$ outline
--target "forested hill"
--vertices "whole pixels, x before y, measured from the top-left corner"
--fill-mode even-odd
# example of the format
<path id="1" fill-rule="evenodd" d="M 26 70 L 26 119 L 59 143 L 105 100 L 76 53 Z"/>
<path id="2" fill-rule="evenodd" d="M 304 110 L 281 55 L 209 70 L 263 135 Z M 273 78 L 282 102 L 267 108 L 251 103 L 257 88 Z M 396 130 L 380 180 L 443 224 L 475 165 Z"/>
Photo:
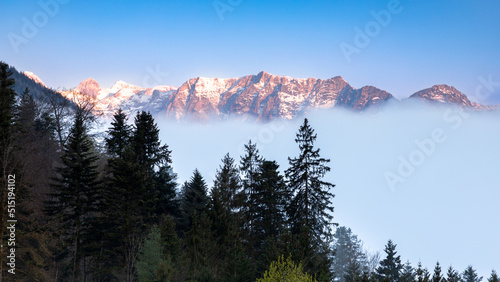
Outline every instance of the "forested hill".
<path id="1" fill-rule="evenodd" d="M 25 90 L 27 87 L 30 91 L 30 94 L 37 100 L 60 99 L 66 99 L 61 94 L 56 91 L 46 87 L 36 82 L 29 77 L 24 74 L 20 72 L 14 67 L 10 66 L 9 70 L 13 72 L 11 78 L 15 80 L 15 84 L 13 88 L 16 93 L 20 96 Z"/>

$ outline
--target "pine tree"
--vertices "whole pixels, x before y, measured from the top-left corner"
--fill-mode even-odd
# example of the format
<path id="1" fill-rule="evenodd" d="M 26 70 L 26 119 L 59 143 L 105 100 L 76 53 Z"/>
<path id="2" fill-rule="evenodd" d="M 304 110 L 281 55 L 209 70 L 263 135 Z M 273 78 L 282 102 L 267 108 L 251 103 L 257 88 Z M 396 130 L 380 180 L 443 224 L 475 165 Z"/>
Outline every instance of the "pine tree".
<path id="1" fill-rule="evenodd" d="M 350 261 L 346 266 L 344 275 L 340 281 L 351 282 L 356 282 L 361 280 L 362 278 L 363 273 L 361 264 L 358 261 L 354 260 L 355 261 Z"/>
<path id="2" fill-rule="evenodd" d="M 452 266 L 451 265 L 448 269 L 447 273 L 447 277 L 446 281 L 449 282 L 460 282 L 461 280 L 460 274 L 455 270 L 454 270 Z"/>
<path id="3" fill-rule="evenodd" d="M 433 282 L 441 282 L 444 278 L 441 274 L 441 268 L 439 262 L 437 262 L 435 267 L 434 272 L 432 279 Z"/>
<path id="4" fill-rule="evenodd" d="M 47 213 L 59 222 L 60 229 L 66 231 L 66 235 L 62 238 L 68 249 L 71 260 L 72 276 L 73 281 L 78 278 L 80 261 L 84 256 L 87 251 L 86 237 L 92 236 L 92 232 L 90 223 L 96 215 L 99 198 L 99 186 L 97 166 L 96 164 L 98 157 L 95 152 L 93 143 L 88 134 L 81 115 L 77 112 L 73 126 L 70 131 L 69 139 L 64 148 L 64 152 L 61 159 L 62 163 L 62 167 L 57 168 L 58 176 L 54 180 L 52 200 L 47 203 Z"/>
<path id="5" fill-rule="evenodd" d="M 430 281 L 431 277 L 430 278 L 430 274 L 427 269 L 422 266 L 421 262 L 419 262 L 415 273 L 416 273 L 416 281 L 421 282 L 425 282 Z"/>
<path id="6" fill-rule="evenodd" d="M 241 206 L 244 201 L 244 195 L 241 190 L 242 187 L 238 169 L 235 164 L 235 160 L 228 155 L 230 154 L 226 154 L 222 160 L 222 163 L 216 173 L 214 183 L 213 190 L 217 190 L 218 194 L 221 198 L 221 203 L 228 212 L 234 215 L 238 220 L 238 224 L 240 221 L 240 212 Z"/>
<path id="7" fill-rule="evenodd" d="M 393 244 L 392 240 L 389 240 L 384 250 L 387 255 L 385 259 L 380 262 L 380 266 L 376 270 L 376 276 L 378 281 L 399 281 L 401 274 L 402 267 L 401 262 L 400 256 L 396 256 L 397 252 L 395 250 L 397 245 Z"/>
<path id="8" fill-rule="evenodd" d="M 286 206 L 289 201 L 290 196 L 287 189 L 283 176 L 279 172 L 279 166 L 276 161 L 270 161 L 264 160 L 259 168 L 255 189 L 255 218 L 255 228 L 257 233 L 261 234 L 265 234 L 265 237 L 277 238 L 282 232 L 285 227 L 284 224 L 286 217 Z M 265 239 L 261 237 L 260 240 Z"/>
<path id="9" fill-rule="evenodd" d="M 331 200 L 334 196 L 330 191 L 334 185 L 322 179 L 330 169 L 327 165 L 331 160 L 322 158 L 319 153 L 320 149 L 314 149 L 314 143 L 317 137 L 307 119 L 305 119 L 296 136 L 295 142 L 299 145 L 300 153 L 297 158 L 289 158 L 290 167 L 285 172 L 289 189 L 294 196 L 293 197 L 287 209 L 287 213 L 293 235 L 298 236 L 301 247 L 296 256 L 299 260 L 303 260 L 305 268 L 312 273 L 319 273 L 319 265 L 329 265 L 328 258 L 329 248 L 331 237 L 332 217 L 333 208 Z M 313 262 L 313 256 L 320 261 Z"/>
<path id="10" fill-rule="evenodd" d="M 488 278 L 488 282 L 500 282 L 500 279 L 497 274 L 495 270 L 492 270 L 491 276 Z"/>
<path id="11" fill-rule="evenodd" d="M 52 170 L 52 164 L 57 161 L 56 145 L 49 127 L 37 127 L 39 120 L 39 109 L 27 87 L 21 97 L 16 115 L 13 136 L 14 152 L 18 165 L 15 173 L 16 181 L 17 233 L 17 240 L 24 243 L 17 245 L 16 254 L 19 259 L 16 262 L 17 271 L 16 278 L 23 281 L 42 281 L 49 280 L 54 267 L 52 263 L 53 253 L 58 247 L 57 234 L 51 229 L 52 225 L 48 223 L 43 213 L 43 204 L 49 189 L 50 178 L 54 176 Z"/>
<path id="12" fill-rule="evenodd" d="M 402 270 L 401 277 L 401 282 L 412 282 L 416 281 L 416 275 L 414 270 L 409 261 L 407 261 L 404 265 Z"/>
<path id="13" fill-rule="evenodd" d="M 130 144 L 131 132 L 131 127 L 127 123 L 127 117 L 121 108 L 113 115 L 113 120 L 111 123 L 111 127 L 107 133 L 108 137 L 105 139 L 107 151 L 111 158 L 122 158 L 126 147 Z"/>
<path id="14" fill-rule="evenodd" d="M 208 204 L 209 203 L 207 193 L 207 186 L 200 172 L 196 168 L 190 180 L 183 185 L 181 195 L 180 204 L 180 208 L 182 219 L 182 226 L 184 231 L 190 230 L 193 226 L 193 220 L 196 216 L 200 216 L 202 213 L 206 213 Z"/>
<path id="15" fill-rule="evenodd" d="M 248 234 L 248 236 L 252 236 L 253 230 L 254 221 L 255 213 L 255 187 L 257 180 L 257 176 L 260 165 L 261 166 L 263 159 L 260 155 L 255 143 L 250 140 L 245 146 L 245 150 L 246 154 L 241 158 L 240 165 L 240 169 L 242 176 L 244 198 L 244 202 L 241 203 L 242 207 L 245 217 L 246 224 L 245 228 Z"/>
<path id="16" fill-rule="evenodd" d="M 335 255 L 333 258 L 332 269 L 336 276 L 341 282 L 346 281 L 345 277 L 349 266 L 351 266 L 351 272 L 353 267 L 354 266 L 358 266 L 359 273 L 361 273 L 366 265 L 366 256 L 363 252 L 362 247 L 362 242 L 358 239 L 356 235 L 352 233 L 351 229 L 343 226 L 336 228 L 334 236 L 336 240 L 334 245 Z"/>
<path id="17" fill-rule="evenodd" d="M 158 192 L 158 196 L 155 213 L 159 216 L 166 215 L 171 215 L 175 217 L 179 217 L 179 204 L 177 200 L 177 174 L 173 170 L 172 166 L 168 163 L 161 166 L 155 174 L 154 179 L 155 190 Z"/>
<path id="18" fill-rule="evenodd" d="M 469 265 L 464 271 L 462 274 L 462 281 L 467 282 L 478 282 L 482 281 L 482 277 L 479 277 L 472 265 Z"/>
<path id="19" fill-rule="evenodd" d="M 175 176 L 170 166 L 171 160 L 168 146 L 160 144 L 158 128 L 150 114 L 145 112 L 138 113 L 135 119 L 133 128 L 126 124 L 126 114 L 119 110 L 114 116 L 112 126 L 109 130 L 106 142 L 107 152 L 109 156 L 107 167 L 107 179 L 106 202 L 103 208 L 106 214 L 106 237 L 107 255 L 115 259 L 109 259 L 122 266 L 124 272 L 119 279 L 129 281 L 134 278 L 135 263 L 141 242 L 146 236 L 145 231 L 160 220 L 160 214 L 174 212 L 176 205 L 174 200 L 176 187 Z M 112 263 L 107 265 L 113 267 Z"/>
<path id="20" fill-rule="evenodd" d="M 212 227 L 212 232 L 214 247 L 212 254 L 215 258 L 217 267 L 211 267 L 213 276 L 224 281 L 244 281 L 253 278 L 253 267 L 245 251 L 241 238 L 241 231 L 238 227 L 238 223 L 239 219 L 235 213 L 230 207 L 231 203 L 231 191 L 235 191 L 238 189 L 232 189 L 237 186 L 235 181 L 239 179 L 236 169 L 231 158 L 227 154 L 223 161 L 223 165 L 217 173 L 210 199 L 209 209 L 208 213 Z"/>
<path id="21" fill-rule="evenodd" d="M 133 134 L 131 140 L 132 147 L 135 154 L 135 160 L 140 165 L 142 174 L 142 183 L 144 190 L 148 195 L 148 202 L 144 204 L 154 209 L 146 216 L 156 222 L 161 214 L 170 213 L 176 213 L 174 200 L 177 183 L 175 182 L 177 177 L 171 166 L 171 152 L 166 145 L 161 145 L 159 137 L 159 129 L 152 116 L 149 112 L 143 111 L 137 114 L 135 118 Z"/>

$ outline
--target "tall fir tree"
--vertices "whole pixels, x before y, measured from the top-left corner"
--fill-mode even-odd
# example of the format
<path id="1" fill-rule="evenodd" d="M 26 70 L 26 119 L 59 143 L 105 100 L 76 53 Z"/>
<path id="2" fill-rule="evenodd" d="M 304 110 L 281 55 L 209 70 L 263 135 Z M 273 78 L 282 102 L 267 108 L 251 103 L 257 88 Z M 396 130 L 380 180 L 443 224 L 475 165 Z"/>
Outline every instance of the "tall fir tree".
<path id="1" fill-rule="evenodd" d="M 461 280 L 460 274 L 451 266 L 450 266 L 447 271 L 447 276 L 446 281 L 449 282 L 460 282 Z"/>
<path id="2" fill-rule="evenodd" d="M 283 177 L 279 171 L 279 166 L 276 161 L 270 161 L 264 160 L 259 168 L 255 189 L 255 228 L 258 234 L 265 234 L 265 237 L 277 238 L 282 233 L 286 226 L 284 224 L 286 217 L 286 206 L 289 201 L 291 196 L 287 188 Z M 261 241 L 265 239 L 261 237 Z"/>
<path id="3" fill-rule="evenodd" d="M 252 236 L 253 230 L 254 221 L 255 213 L 255 187 L 257 180 L 257 176 L 259 168 L 262 163 L 263 159 L 258 150 L 256 144 L 249 140 L 248 144 L 244 145 L 245 151 L 245 155 L 241 157 L 240 164 L 240 170 L 242 175 L 243 191 L 245 199 L 242 205 L 242 209 L 244 213 L 246 223 L 244 227 L 248 234 L 248 236 Z"/>
<path id="4" fill-rule="evenodd" d="M 438 261 L 434 269 L 434 273 L 432 277 L 432 282 L 439 282 L 443 281 L 444 278 L 441 273 L 441 267 L 439 263 Z"/>
<path id="5" fill-rule="evenodd" d="M 289 250 L 292 246 L 283 246 L 286 244 L 284 239 L 287 237 L 288 227 L 286 223 L 286 207 L 290 200 L 291 196 L 283 178 L 279 171 L 279 166 L 276 161 L 263 160 L 258 171 L 254 197 L 255 201 L 254 234 L 253 234 L 250 247 L 254 250 L 253 255 L 257 261 L 256 265 L 258 273 L 262 273 L 267 268 L 271 262 L 276 260 L 283 254 L 290 254 Z"/>
<path id="6" fill-rule="evenodd" d="M 131 126 L 127 124 L 127 116 L 120 107 L 113 116 L 113 120 L 111 123 L 111 128 L 107 132 L 108 137 L 105 140 L 107 152 L 110 158 L 122 158 L 126 147 L 130 145 L 131 131 Z"/>
<path id="7" fill-rule="evenodd" d="M 107 255 L 123 269 L 123 273 L 119 275 L 118 279 L 129 281 L 133 280 L 135 276 L 135 264 L 141 243 L 146 235 L 145 231 L 160 220 L 162 214 L 175 213 L 177 204 L 175 202 L 176 176 L 171 168 L 171 152 L 166 145 L 161 145 L 158 127 L 150 113 L 142 112 L 136 114 L 133 127 L 127 124 L 127 118 L 121 109 L 116 112 L 106 139 L 106 147 L 109 158 L 107 165 L 107 185 L 104 210 L 106 211 L 106 237 Z M 113 264 L 107 265 L 114 268 Z"/>
<path id="8" fill-rule="evenodd" d="M 367 258 L 362 249 L 362 243 L 352 231 L 346 227 L 342 226 L 337 228 L 334 236 L 335 240 L 334 248 L 335 254 L 333 258 L 332 267 L 336 277 L 340 282 L 349 281 L 345 278 L 348 271 L 350 265 L 351 273 L 355 266 L 357 266 L 359 274 L 363 272 L 367 262 Z M 352 275 L 348 276 L 352 278 Z"/>
<path id="9" fill-rule="evenodd" d="M 206 213 L 209 201 L 207 194 L 207 187 L 206 183 L 201 174 L 196 168 L 192 176 L 188 182 L 185 182 L 182 188 L 180 202 L 180 206 L 182 230 L 186 231 L 190 230 L 193 226 L 193 221 L 197 216 L 201 216 L 202 213 Z"/>
<path id="10" fill-rule="evenodd" d="M 242 191 L 242 186 L 238 168 L 236 167 L 234 159 L 227 153 L 222 160 L 222 163 L 216 173 L 214 182 L 213 191 L 217 190 L 221 203 L 226 210 L 236 218 L 237 223 L 241 223 L 240 219 L 241 215 L 241 207 L 244 202 L 244 195 Z"/>
<path id="11" fill-rule="evenodd" d="M 158 220 L 161 213 L 174 212 L 173 201 L 175 197 L 176 181 L 177 176 L 173 171 L 171 165 L 172 161 L 171 156 L 171 152 L 168 148 L 168 145 L 162 145 L 159 136 L 159 129 L 151 113 L 143 111 L 136 115 L 134 122 L 134 128 L 131 142 L 136 161 L 141 166 L 142 180 L 142 184 L 149 200 L 143 205 L 153 208 L 148 216 L 152 220 Z"/>
<path id="12" fill-rule="evenodd" d="M 377 281 L 399 281 L 401 274 L 402 267 L 400 255 L 397 255 L 396 248 L 397 245 L 392 242 L 392 240 L 389 240 L 385 247 L 386 258 L 380 262 L 380 266 L 376 270 L 376 275 Z"/>
<path id="13" fill-rule="evenodd" d="M 490 277 L 488 278 L 488 282 L 500 282 L 500 279 L 497 274 L 495 270 L 492 270 Z"/>
<path id="14" fill-rule="evenodd" d="M 48 203 L 46 211 L 51 216 L 59 223 L 60 229 L 65 231 L 62 239 L 65 243 L 67 248 L 71 263 L 71 276 L 72 281 L 80 280 L 80 275 L 86 275 L 85 271 L 81 271 L 80 264 L 81 259 L 85 259 L 85 253 L 88 252 L 89 245 L 86 239 L 94 234 L 90 224 L 97 213 L 98 203 L 100 199 L 99 194 L 99 185 L 97 165 L 98 157 L 95 151 L 92 139 L 89 136 L 82 117 L 79 111 L 77 111 L 74 123 L 70 131 L 70 135 L 68 141 L 64 147 L 64 152 L 61 160 L 62 166 L 57 168 L 58 176 L 54 180 L 52 199 Z"/>
<path id="15" fill-rule="evenodd" d="M 20 99 L 15 121 L 14 140 L 15 153 L 19 166 L 16 172 L 16 185 L 17 229 L 17 240 L 24 243 L 17 246 L 16 252 L 18 259 L 16 263 L 17 270 L 16 278 L 23 281 L 40 281 L 49 280 L 55 269 L 51 261 L 58 244 L 57 235 L 52 228 L 53 224 L 49 224 L 43 213 L 43 204 L 49 189 L 50 178 L 53 177 L 52 164 L 58 160 L 58 155 L 50 126 L 36 126 L 41 123 L 39 109 L 27 87 Z"/>
<path id="16" fill-rule="evenodd" d="M 402 269 L 401 276 L 401 282 L 413 282 L 417 279 L 416 278 L 415 272 L 409 261 L 407 261 L 404 265 Z"/>
<path id="17" fill-rule="evenodd" d="M 469 265 L 464 271 L 462 274 L 462 281 L 465 282 L 481 282 L 483 277 L 479 277 L 476 271 L 472 266 L 473 265 Z"/>
<path id="18" fill-rule="evenodd" d="M 329 265 L 328 259 L 330 251 L 331 231 L 333 225 L 332 216 L 333 211 L 332 200 L 334 196 L 330 191 L 335 185 L 328 182 L 323 179 L 326 173 L 330 171 L 328 164 L 331 160 L 320 157 L 320 149 L 315 149 L 314 146 L 317 136 L 306 118 L 303 123 L 300 127 L 295 140 L 299 146 L 300 152 L 299 156 L 295 158 L 289 158 L 290 167 L 285 172 L 288 186 L 293 196 L 287 210 L 287 214 L 291 227 L 292 234 L 297 236 L 301 246 L 296 255 L 296 259 L 303 261 L 305 269 L 310 272 L 316 274 L 320 272 L 328 276 L 329 275 Z M 323 279 L 330 279 L 329 276 Z"/>
<path id="19" fill-rule="evenodd" d="M 217 267 L 211 267 L 214 278 L 225 281 L 246 281 L 250 278 L 253 278 L 254 271 L 254 267 L 245 251 L 241 236 L 241 230 L 238 225 L 240 220 L 238 211 L 232 208 L 234 204 L 235 198 L 233 193 L 237 192 L 240 185 L 238 171 L 234 164 L 234 160 L 227 154 L 222 161 L 223 163 L 217 172 L 210 198 L 208 213 L 210 219 L 214 250 L 211 252 L 215 257 Z"/>

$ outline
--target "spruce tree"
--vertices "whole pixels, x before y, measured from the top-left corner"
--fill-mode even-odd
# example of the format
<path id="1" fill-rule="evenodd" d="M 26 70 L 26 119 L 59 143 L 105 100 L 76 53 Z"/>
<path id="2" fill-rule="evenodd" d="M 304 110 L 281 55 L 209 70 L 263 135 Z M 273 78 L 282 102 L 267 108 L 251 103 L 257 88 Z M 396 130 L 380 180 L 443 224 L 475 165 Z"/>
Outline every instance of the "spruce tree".
<path id="1" fill-rule="evenodd" d="M 287 250 L 292 246 L 285 246 L 284 237 L 286 237 L 287 228 L 286 221 L 286 206 L 290 200 L 290 194 L 285 183 L 284 178 L 279 171 L 279 165 L 274 161 L 264 160 L 260 165 L 256 179 L 254 198 L 255 209 L 254 218 L 254 233 L 251 239 L 249 247 L 253 252 L 251 253 L 257 261 L 257 272 L 261 273 L 268 267 L 271 262 L 277 260 L 279 256 L 285 253 L 291 253 Z"/>
<path id="2" fill-rule="evenodd" d="M 137 114 L 132 127 L 127 124 L 125 114 L 120 109 L 115 115 L 106 140 L 106 146 L 108 155 L 106 201 L 105 206 L 107 226 L 106 238 L 107 253 L 111 259 L 123 268 L 124 273 L 120 279 L 129 281 L 134 278 L 135 263 L 141 242 L 146 236 L 145 231 L 160 220 L 160 216 L 165 213 L 174 213 L 176 206 L 174 199 L 176 186 L 174 174 L 170 166 L 171 162 L 170 153 L 167 146 L 160 143 L 158 128 L 150 113 L 142 112 Z"/>
<path id="3" fill-rule="evenodd" d="M 222 269 L 216 276 L 220 277 L 224 281 L 244 281 L 253 278 L 254 270 L 249 258 L 245 251 L 241 238 L 241 231 L 238 227 L 239 218 L 235 210 L 231 209 L 234 198 L 233 192 L 238 191 L 239 185 L 239 176 L 233 159 L 226 155 L 220 168 L 217 172 L 210 198 L 209 210 L 208 212 L 212 228 L 213 244 L 214 250 L 212 251 L 217 265 L 214 269 Z M 216 274 L 217 270 L 212 272 Z"/>
<path id="4" fill-rule="evenodd" d="M 461 278 L 459 273 L 451 266 L 450 266 L 447 271 L 447 277 L 446 281 L 449 282 L 460 282 Z"/>
<path id="5" fill-rule="evenodd" d="M 88 250 L 87 237 L 92 236 L 92 228 L 90 224 L 96 215 L 99 199 L 99 186 L 97 165 L 98 157 L 96 154 L 92 140 L 88 135 L 81 114 L 77 111 L 74 123 L 70 131 L 70 135 L 68 141 L 65 145 L 63 155 L 61 159 L 62 166 L 56 169 L 58 177 L 54 179 L 52 198 L 48 203 L 46 211 L 51 216 L 59 223 L 60 229 L 65 231 L 62 240 L 66 245 L 71 262 L 71 276 L 73 281 L 78 278 L 80 261 Z"/>
<path id="6" fill-rule="evenodd" d="M 421 282 L 426 282 L 430 281 L 431 277 L 430 274 L 427 269 L 422 266 L 421 262 L 419 262 L 417 268 L 415 272 L 416 274 L 416 281 Z"/>
<path id="7" fill-rule="evenodd" d="M 181 193 L 180 205 L 180 209 L 182 218 L 182 228 L 185 232 L 189 230 L 193 227 L 193 221 L 195 217 L 199 216 L 203 213 L 206 213 L 208 204 L 209 202 L 207 194 L 207 186 L 200 172 L 196 168 L 190 180 L 183 185 Z"/>
<path id="8" fill-rule="evenodd" d="M 121 108 L 113 115 L 113 120 L 111 123 L 111 128 L 107 132 L 107 138 L 105 139 L 106 147 L 107 151 L 111 158 L 122 158 L 126 147 L 130 144 L 131 132 L 131 126 L 127 124 L 127 117 Z"/>
<path id="9" fill-rule="evenodd" d="M 241 190 L 242 186 L 239 174 L 239 171 L 235 164 L 235 160 L 228 155 L 230 154 L 226 154 L 222 160 L 222 163 L 216 173 L 213 189 L 215 191 L 216 189 L 220 197 L 221 203 L 226 210 L 237 218 L 239 224 L 240 221 L 240 212 L 241 206 L 244 201 L 244 195 Z"/>
<path id="10" fill-rule="evenodd" d="M 263 234 L 267 237 L 276 238 L 281 234 L 285 227 L 284 224 L 286 217 L 286 206 L 289 201 L 290 196 L 283 177 L 279 172 L 279 166 L 276 161 L 270 161 L 264 160 L 259 168 L 255 189 L 255 229 L 258 234 Z M 266 239 L 261 237 L 261 240 Z"/>
<path id="11" fill-rule="evenodd" d="M 356 235 L 352 233 L 351 229 L 343 226 L 336 228 L 334 236 L 336 240 L 334 246 L 335 254 L 333 258 L 332 267 L 333 271 L 335 275 L 341 282 L 346 281 L 345 276 L 348 271 L 348 267 L 351 266 L 351 272 L 354 265 L 357 265 L 360 273 L 362 272 L 367 260 L 366 256 L 363 252 L 362 247 L 362 242 L 358 239 Z"/>
<path id="12" fill-rule="evenodd" d="M 497 274 L 495 270 L 492 270 L 491 275 L 488 279 L 488 282 L 500 282 L 500 279 Z"/>
<path id="13" fill-rule="evenodd" d="M 244 201 L 241 205 L 245 216 L 245 222 L 246 220 L 245 228 L 248 234 L 248 236 L 252 236 L 253 230 L 254 221 L 255 213 L 255 186 L 257 181 L 257 177 L 258 171 L 263 159 L 260 155 L 258 150 L 256 144 L 249 140 L 248 144 L 245 145 L 245 156 L 242 157 L 240 163 L 240 169 L 242 176 L 243 189 L 244 197 Z"/>
<path id="14" fill-rule="evenodd" d="M 329 190 L 336 186 L 322 179 L 330 169 L 327 165 L 331 160 L 320 157 L 319 153 L 321 149 L 314 149 L 314 143 L 317 137 L 306 118 L 303 124 L 300 128 L 295 140 L 300 149 L 300 155 L 296 158 L 289 158 L 290 167 L 285 172 L 289 187 L 294 196 L 291 202 L 288 210 L 288 214 L 292 227 L 292 231 L 296 234 L 300 233 L 304 228 L 308 229 L 308 239 L 312 240 L 321 238 L 326 235 L 331 225 L 333 207 L 330 200 L 335 196 Z"/>
<path id="15" fill-rule="evenodd" d="M 298 239 L 301 245 L 300 249 L 296 254 L 297 259 L 302 260 L 306 269 L 312 273 L 319 273 L 321 268 L 323 268 L 322 273 L 329 272 L 329 270 L 325 270 L 325 265 L 329 265 L 328 259 L 330 250 L 331 230 L 333 217 L 331 213 L 333 212 L 332 199 L 334 196 L 330 191 L 334 185 L 322 179 L 330 169 L 327 165 L 331 160 L 323 158 L 319 155 L 320 149 L 314 149 L 314 143 L 317 137 L 313 129 L 309 124 L 307 119 L 305 119 L 296 136 L 295 142 L 299 145 L 300 153 L 298 157 L 294 158 L 289 158 L 290 167 L 285 171 L 287 182 L 290 192 L 294 195 L 287 209 L 287 214 L 291 227 L 292 232 Z"/>
<path id="16" fill-rule="evenodd" d="M 392 240 L 389 240 L 384 250 L 387 255 L 385 259 L 380 262 L 380 266 L 376 270 L 376 276 L 378 281 L 399 281 L 401 274 L 402 266 L 400 257 L 395 250 L 397 245 L 392 242 Z"/>
<path id="17" fill-rule="evenodd" d="M 441 268 L 439 262 L 437 262 L 435 267 L 434 269 L 434 273 L 432 277 L 432 281 L 435 282 L 441 282 L 444 278 L 441 274 Z"/>
<path id="18" fill-rule="evenodd" d="M 416 281 L 416 277 L 415 272 L 409 261 L 407 261 L 404 265 L 401 274 L 401 281 L 404 282 L 412 282 Z"/>
<path id="19" fill-rule="evenodd" d="M 177 177 L 173 171 L 171 165 L 171 152 L 166 145 L 162 145 L 159 136 L 159 129 L 152 116 L 149 112 L 142 111 L 135 116 L 133 133 L 131 139 L 131 145 L 134 153 L 135 161 L 140 165 L 142 177 L 142 184 L 145 195 L 144 200 L 145 200 L 144 207 L 152 207 L 151 211 L 145 212 L 145 216 L 152 222 L 157 221 L 159 216 L 164 213 L 175 213 L 174 204 L 175 192 L 177 185 L 175 181 Z"/>
<path id="20" fill-rule="evenodd" d="M 482 277 L 479 277 L 472 265 L 469 265 L 464 271 L 462 274 L 462 281 L 467 282 L 478 282 L 482 281 Z"/>

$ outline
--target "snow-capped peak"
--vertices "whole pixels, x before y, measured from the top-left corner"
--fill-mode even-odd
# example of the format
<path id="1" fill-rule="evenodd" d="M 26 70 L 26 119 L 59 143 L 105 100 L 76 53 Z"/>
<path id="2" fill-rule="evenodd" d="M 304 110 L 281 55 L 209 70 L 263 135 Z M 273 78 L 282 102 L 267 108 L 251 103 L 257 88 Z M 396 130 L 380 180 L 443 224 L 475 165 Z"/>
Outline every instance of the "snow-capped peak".
<path id="1" fill-rule="evenodd" d="M 117 91 L 125 88 L 130 89 L 138 89 L 142 87 L 140 87 L 126 83 L 125 81 L 120 80 L 116 82 L 115 83 L 111 88 L 111 90 Z"/>
<path id="2" fill-rule="evenodd" d="M 45 83 L 36 75 L 32 72 L 28 71 L 24 71 L 23 74 L 35 82 L 45 87 L 46 87 Z"/>

